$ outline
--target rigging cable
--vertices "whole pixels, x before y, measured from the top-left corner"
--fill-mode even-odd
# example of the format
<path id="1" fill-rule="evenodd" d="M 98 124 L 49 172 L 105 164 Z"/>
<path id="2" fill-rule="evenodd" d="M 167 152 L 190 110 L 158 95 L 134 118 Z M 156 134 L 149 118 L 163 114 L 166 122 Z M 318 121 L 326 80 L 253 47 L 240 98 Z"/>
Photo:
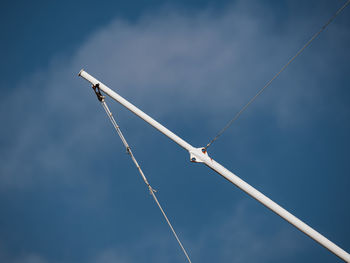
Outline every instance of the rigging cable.
<path id="1" fill-rule="evenodd" d="M 306 42 L 306 43 L 280 70 L 275 74 L 271 80 L 266 83 L 264 87 L 259 90 L 255 96 L 250 99 L 232 119 L 228 122 L 224 128 L 220 130 L 216 136 L 206 145 L 205 149 L 206 149 L 222 135 L 239 117 L 247 108 L 251 103 L 255 101 L 258 96 L 272 83 L 272 81 L 276 79 L 288 66 L 290 64 L 310 45 L 313 40 L 317 38 L 320 33 L 325 30 L 325 29 L 345 8 L 350 2 L 350 0 L 348 0 L 322 27 L 319 31 L 312 36 L 310 40 Z"/>
<path id="2" fill-rule="evenodd" d="M 141 168 L 133 154 L 130 147 L 127 142 L 120 129 L 105 101 L 105 98 L 101 93 L 99 86 L 99 84 L 92 86 L 94 90 L 97 97 L 104 109 L 111 122 L 113 125 L 126 149 L 126 151 L 130 156 L 132 160 L 137 168 L 144 182 L 147 186 L 149 191 L 160 210 L 164 217 L 173 234 L 186 257 L 189 263 L 191 263 L 191 261 L 187 253 L 178 236 L 168 218 L 165 212 L 159 202 L 155 194 L 156 190 L 153 189 L 149 183 Z"/>

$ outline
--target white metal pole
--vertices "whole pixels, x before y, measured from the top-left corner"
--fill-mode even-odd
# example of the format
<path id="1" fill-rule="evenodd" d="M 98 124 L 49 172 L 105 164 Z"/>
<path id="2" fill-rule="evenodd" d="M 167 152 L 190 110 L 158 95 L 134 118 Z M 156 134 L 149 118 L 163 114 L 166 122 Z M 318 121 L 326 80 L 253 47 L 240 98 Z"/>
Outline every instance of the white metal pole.
<path id="1" fill-rule="evenodd" d="M 345 251 L 296 217 L 283 208 L 266 196 L 260 192 L 211 158 L 208 155 L 204 148 L 195 148 L 152 118 L 102 83 L 83 70 L 80 70 L 79 75 L 88 81 L 93 85 L 99 84 L 100 89 L 109 96 L 124 106 L 139 117 L 148 123 L 175 142 L 188 151 L 190 154 L 191 161 L 198 162 L 202 162 L 208 166 L 245 192 L 294 226 L 326 248 L 345 261 L 350 263 L 350 255 Z"/>

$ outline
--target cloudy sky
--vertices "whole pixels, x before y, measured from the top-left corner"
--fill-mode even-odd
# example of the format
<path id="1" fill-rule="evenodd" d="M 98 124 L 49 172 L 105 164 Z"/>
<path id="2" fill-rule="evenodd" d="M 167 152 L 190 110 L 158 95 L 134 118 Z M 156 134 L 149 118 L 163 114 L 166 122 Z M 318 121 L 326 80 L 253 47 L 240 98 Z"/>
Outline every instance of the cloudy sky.
<path id="1" fill-rule="evenodd" d="M 0 140 L 0 261 L 11 263 L 102 263 L 185 262 L 185 258 L 87 82 L 76 75 L 83 68 L 196 147 L 204 146 L 226 123 L 334 13 L 345 1 L 197 1 L 193 0 L 103 1 L 38 1 L 1 1 L 0 22 L 1 87 L 0 106 L 1 135 Z M 350 251 L 350 175 L 349 171 L 350 123 L 350 73 L 350 8 L 347 8 L 263 94 L 209 150 L 209 155 L 344 249 Z M 185 246 L 193 262 L 343 262 L 335 256 L 205 166 L 191 163 L 187 152 L 119 105 L 108 99 L 109 104 L 137 158 Z"/>

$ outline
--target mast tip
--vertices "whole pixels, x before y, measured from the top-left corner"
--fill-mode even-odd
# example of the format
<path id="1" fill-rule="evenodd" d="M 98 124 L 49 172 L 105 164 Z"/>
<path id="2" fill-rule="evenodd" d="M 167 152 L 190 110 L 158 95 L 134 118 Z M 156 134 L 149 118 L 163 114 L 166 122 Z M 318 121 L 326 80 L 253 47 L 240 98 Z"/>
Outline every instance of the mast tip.
<path id="1" fill-rule="evenodd" d="M 85 69 L 81 69 L 78 74 L 78 76 L 81 76 L 81 74 L 84 70 Z"/>

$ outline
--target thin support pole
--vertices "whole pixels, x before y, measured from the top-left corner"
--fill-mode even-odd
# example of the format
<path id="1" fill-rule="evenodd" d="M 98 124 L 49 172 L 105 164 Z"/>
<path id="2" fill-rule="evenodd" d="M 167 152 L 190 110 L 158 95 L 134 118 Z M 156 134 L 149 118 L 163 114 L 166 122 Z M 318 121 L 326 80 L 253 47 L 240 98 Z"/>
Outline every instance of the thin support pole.
<path id="1" fill-rule="evenodd" d="M 189 152 L 191 157 L 191 160 L 195 162 L 202 162 L 252 197 L 274 212 L 301 231 L 310 237 L 346 262 L 350 262 L 350 254 L 338 246 L 315 230 L 293 215 L 259 191 L 250 185 L 208 156 L 208 154 L 205 148 L 195 148 L 142 111 L 105 85 L 83 70 L 79 71 L 79 76 L 80 76 L 88 81 L 93 85 L 98 85 L 103 92 L 122 105 L 165 135 Z"/>

